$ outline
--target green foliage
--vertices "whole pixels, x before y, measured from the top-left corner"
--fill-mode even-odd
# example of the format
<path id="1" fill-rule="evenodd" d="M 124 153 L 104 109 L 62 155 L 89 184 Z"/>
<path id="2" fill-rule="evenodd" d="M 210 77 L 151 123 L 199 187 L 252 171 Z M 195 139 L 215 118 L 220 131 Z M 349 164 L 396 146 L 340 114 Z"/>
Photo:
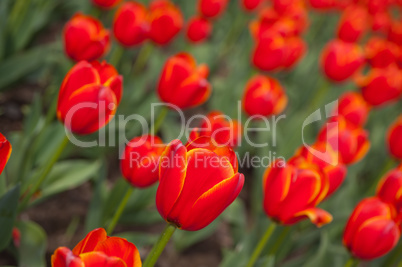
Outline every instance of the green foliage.
<path id="1" fill-rule="evenodd" d="M 18 185 L 9 190 L 9 191 L 0 197 L 0 226 L 1 224 L 0 231 L 0 251 L 5 248 L 8 244 L 10 240 L 15 219 L 16 219 L 18 202 L 20 191 L 20 186 Z"/>

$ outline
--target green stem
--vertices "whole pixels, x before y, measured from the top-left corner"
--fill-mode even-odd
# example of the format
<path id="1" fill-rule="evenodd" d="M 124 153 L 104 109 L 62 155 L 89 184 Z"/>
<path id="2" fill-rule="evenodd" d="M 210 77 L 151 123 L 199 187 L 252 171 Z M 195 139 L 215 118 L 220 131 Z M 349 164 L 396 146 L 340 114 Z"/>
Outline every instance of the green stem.
<path id="1" fill-rule="evenodd" d="M 344 267 L 354 267 L 358 262 L 358 260 L 352 257 L 350 257 L 348 261 L 345 263 Z"/>
<path id="2" fill-rule="evenodd" d="M 53 155 L 52 157 L 43 168 L 38 177 L 36 177 L 32 180 L 37 183 L 35 183 L 31 190 L 28 189 L 28 193 L 21 203 L 19 209 L 20 212 L 24 210 L 28 204 L 33 195 L 37 192 L 41 185 L 44 181 L 51 170 L 53 166 L 57 161 L 61 155 L 69 141 L 68 137 L 66 135 L 60 144 L 57 150 Z"/>
<path id="3" fill-rule="evenodd" d="M 124 49 L 121 45 L 117 44 L 116 44 L 114 48 L 109 61 L 111 65 L 115 66 L 117 68 L 124 53 Z"/>
<path id="4" fill-rule="evenodd" d="M 279 249 L 283 242 L 287 236 L 291 229 L 291 227 L 286 227 L 284 228 L 283 228 L 280 234 L 280 235 L 272 248 L 269 250 L 268 255 L 275 255 Z"/>
<path id="5" fill-rule="evenodd" d="M 166 106 L 162 106 L 162 107 L 158 116 L 151 129 L 151 134 L 154 135 L 158 132 L 163 122 L 167 115 L 169 110 Z"/>
<path id="6" fill-rule="evenodd" d="M 138 74 L 144 67 L 150 56 L 152 52 L 153 48 L 153 47 L 152 43 L 148 42 L 142 46 L 140 50 L 137 58 L 132 68 L 133 72 L 134 75 Z"/>
<path id="7" fill-rule="evenodd" d="M 259 242 L 252 255 L 246 267 L 253 267 L 255 263 L 258 259 L 262 251 L 266 245 L 273 233 L 276 227 L 276 224 L 272 222 L 271 222 L 265 233 Z"/>
<path id="8" fill-rule="evenodd" d="M 145 261 L 143 265 L 143 267 L 153 267 L 166 246 L 171 237 L 176 229 L 176 227 L 170 224 L 168 224 L 165 228 L 158 240 L 156 244 L 153 247 Z"/>
<path id="9" fill-rule="evenodd" d="M 119 220 L 125 208 L 130 197 L 134 190 L 134 187 L 130 186 L 127 190 L 114 215 L 107 229 L 107 230 L 108 235 L 111 235 Z"/>

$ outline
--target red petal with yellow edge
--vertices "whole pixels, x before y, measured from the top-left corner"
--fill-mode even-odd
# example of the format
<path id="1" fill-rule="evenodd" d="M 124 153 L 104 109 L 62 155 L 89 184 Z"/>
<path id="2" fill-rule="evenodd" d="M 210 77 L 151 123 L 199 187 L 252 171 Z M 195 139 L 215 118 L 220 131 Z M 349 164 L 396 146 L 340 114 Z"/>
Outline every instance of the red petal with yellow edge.
<path id="1" fill-rule="evenodd" d="M 217 184 L 199 197 L 189 210 L 185 211 L 183 210 L 179 220 L 181 224 L 181 229 L 191 231 L 197 231 L 207 226 L 221 214 L 238 196 L 244 184 L 244 178 L 243 174 L 236 173 L 234 176 Z"/>
<path id="2" fill-rule="evenodd" d="M 352 247 L 350 249 L 353 255 L 358 258 L 366 260 L 371 260 L 383 256 L 394 248 L 398 242 L 400 238 L 400 232 L 399 228 L 396 223 L 392 220 L 385 218 L 379 217 L 375 217 L 365 221 L 358 230 L 355 235 Z"/>
<path id="3" fill-rule="evenodd" d="M 392 218 L 394 211 L 391 206 L 383 202 L 377 197 L 368 198 L 364 199 L 356 206 L 347 223 L 345 229 L 343 237 L 343 242 L 349 249 L 352 245 L 355 237 L 358 230 L 364 222 L 370 219 L 375 217 L 386 218 Z"/>
<path id="4" fill-rule="evenodd" d="M 128 267 L 128 265 L 122 260 L 116 257 L 109 257 L 103 253 L 101 252 L 90 252 L 79 255 L 81 259 L 84 263 L 86 267 Z"/>
<path id="5" fill-rule="evenodd" d="M 135 245 L 122 238 L 116 237 L 111 237 L 100 243 L 99 242 L 95 249 L 98 252 L 102 252 L 109 257 L 115 257 L 120 259 L 126 263 L 127 267 L 141 267 L 142 265 L 139 252 Z"/>
<path id="6" fill-rule="evenodd" d="M 12 151 L 12 147 L 9 141 L 0 133 L 0 175 L 4 169 L 4 168 L 7 163 Z"/>
<path id="7" fill-rule="evenodd" d="M 235 174 L 231 165 L 225 158 L 221 158 L 213 152 L 205 149 L 193 149 L 187 153 L 187 163 L 186 176 L 181 193 L 172 209 L 168 215 L 169 221 L 176 223 L 179 227 L 181 224 L 181 217 L 189 212 L 196 201 L 205 193 L 221 182 L 231 177 Z"/>
<path id="8" fill-rule="evenodd" d="M 78 256 L 75 256 L 71 250 L 65 247 L 61 247 L 57 248 L 53 255 L 51 257 L 51 266 L 54 267 L 86 267 L 82 261 Z"/>
<path id="9" fill-rule="evenodd" d="M 101 85 L 90 85 L 82 87 L 79 91 L 74 92 L 74 93 L 63 107 L 63 109 L 59 111 L 60 117 L 66 128 L 70 130 L 74 133 L 84 135 L 93 133 L 106 125 L 113 117 L 116 111 L 117 105 L 115 95 L 110 89 Z"/>
<path id="10" fill-rule="evenodd" d="M 287 224 L 293 224 L 307 217 L 313 223 L 318 227 L 320 227 L 331 222 L 333 218 L 331 214 L 324 210 L 317 208 L 311 208 L 300 212 L 296 214 L 295 215 L 292 219 L 284 223 Z"/>
<path id="11" fill-rule="evenodd" d="M 109 79 L 104 85 L 110 88 L 114 93 L 116 97 L 117 104 L 118 106 L 121 100 L 123 87 L 123 76 L 119 75 Z"/>
<path id="12" fill-rule="evenodd" d="M 72 252 L 76 255 L 78 255 L 84 253 L 93 251 L 99 242 L 105 241 L 108 237 L 106 232 L 103 228 L 99 228 L 93 230 L 87 234 L 87 236 L 76 245 Z"/>
<path id="13" fill-rule="evenodd" d="M 387 173 L 381 180 L 378 185 L 376 194 L 381 200 L 385 202 L 394 204 L 397 209 L 400 213 L 402 210 L 402 168 L 400 167 Z"/>
<path id="14" fill-rule="evenodd" d="M 97 71 L 93 68 L 91 64 L 86 61 L 81 61 L 74 66 L 67 74 L 64 79 L 59 92 L 58 105 L 58 110 L 63 108 L 62 107 L 69 98 L 70 98 L 71 94 L 78 90 L 84 86 L 90 84 L 100 84 L 100 77 Z"/>
<path id="15" fill-rule="evenodd" d="M 105 84 L 110 78 L 115 77 L 119 75 L 117 71 L 114 67 L 114 66 L 103 61 L 100 63 L 97 61 L 93 61 L 95 62 L 91 62 L 92 66 L 97 70 L 100 78 L 100 83 Z"/>
<path id="16" fill-rule="evenodd" d="M 173 207 L 182 190 L 184 184 L 184 180 L 186 176 L 187 155 L 187 151 L 185 147 L 180 140 L 173 140 L 167 147 L 163 153 L 160 160 L 159 169 L 159 184 L 156 195 L 156 205 L 158 210 L 162 217 L 166 220 L 168 215 Z"/>
<path id="17" fill-rule="evenodd" d="M 188 108 L 197 106 L 203 104 L 209 97 L 211 93 L 211 86 L 207 80 L 198 76 L 198 74 L 194 74 L 185 80 L 184 80 L 176 92 L 178 94 L 176 98 L 173 103 L 178 106 L 182 108 Z"/>

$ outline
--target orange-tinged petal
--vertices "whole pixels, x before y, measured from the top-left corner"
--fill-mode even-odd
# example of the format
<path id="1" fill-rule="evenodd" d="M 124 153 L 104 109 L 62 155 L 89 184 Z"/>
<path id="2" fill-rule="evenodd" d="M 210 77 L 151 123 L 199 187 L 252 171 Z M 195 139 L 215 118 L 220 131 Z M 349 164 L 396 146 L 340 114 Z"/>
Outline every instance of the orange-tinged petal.
<path id="1" fill-rule="evenodd" d="M 57 248 L 53 255 L 51 257 L 51 266 L 54 267 L 85 267 L 85 265 L 79 257 L 74 255 L 72 251 L 69 249 L 65 247 L 60 247 L 58 248 Z"/>
<path id="2" fill-rule="evenodd" d="M 326 224 L 330 223 L 333 219 L 331 213 L 330 215 L 327 211 L 317 208 L 310 208 L 295 214 L 295 216 L 292 220 L 288 222 L 292 224 L 304 218 L 304 217 L 308 217 L 312 223 L 314 223 L 317 227 L 321 227 Z"/>
<path id="3" fill-rule="evenodd" d="M 79 256 L 84 263 L 85 267 L 89 266 L 104 267 L 128 267 L 128 265 L 122 260 L 116 257 L 109 257 L 103 253 L 101 252 L 87 252 L 89 253 L 80 254 L 80 256 Z"/>
<path id="4" fill-rule="evenodd" d="M 142 265 L 139 252 L 135 245 L 122 238 L 116 237 L 111 237 L 101 242 L 96 246 L 94 251 L 102 252 L 109 257 L 121 259 L 125 263 L 127 267 L 141 267 Z"/>
<path id="5" fill-rule="evenodd" d="M 99 242 L 105 241 L 107 239 L 107 235 L 106 231 L 102 228 L 98 228 L 88 233 L 87 236 L 76 245 L 72 252 L 76 255 L 78 256 L 80 254 L 93 251 Z"/>

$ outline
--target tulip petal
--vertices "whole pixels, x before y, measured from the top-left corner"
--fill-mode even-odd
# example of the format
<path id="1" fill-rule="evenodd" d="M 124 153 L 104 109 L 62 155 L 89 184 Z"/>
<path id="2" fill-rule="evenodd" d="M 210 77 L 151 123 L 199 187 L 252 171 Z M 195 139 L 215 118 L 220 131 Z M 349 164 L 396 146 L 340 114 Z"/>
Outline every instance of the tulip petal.
<path id="1" fill-rule="evenodd" d="M 12 151 L 12 147 L 9 141 L 0 133 L 0 175 L 4 169 L 4 168 L 8 161 Z"/>
<path id="2" fill-rule="evenodd" d="M 102 252 L 109 257 L 121 259 L 128 267 L 141 267 L 142 265 L 139 252 L 135 245 L 122 238 L 116 237 L 110 237 L 97 245 L 94 251 Z"/>
<path id="3" fill-rule="evenodd" d="M 72 251 L 74 255 L 78 255 L 84 253 L 93 251 L 99 242 L 105 241 L 107 239 L 107 235 L 106 231 L 102 228 L 98 228 L 88 233 L 86 237 L 78 243 Z"/>
<path id="4" fill-rule="evenodd" d="M 88 266 L 105 267 L 128 267 L 128 266 L 123 260 L 116 257 L 109 257 L 101 252 L 90 252 L 79 255 L 82 261 L 83 261 L 86 267 Z"/>
<path id="5" fill-rule="evenodd" d="M 53 255 L 51 257 L 51 266 L 54 267 L 85 267 L 85 266 L 81 259 L 77 256 L 75 256 L 71 250 L 65 247 L 60 247 L 58 248 L 57 248 Z"/>
<path id="6" fill-rule="evenodd" d="M 114 93 L 116 97 L 117 104 L 118 106 L 121 100 L 123 84 L 123 76 L 119 75 L 109 79 L 108 81 L 104 83 L 104 85 L 110 88 Z"/>
<path id="7" fill-rule="evenodd" d="M 327 212 L 327 211 L 317 208 L 310 208 L 295 214 L 294 218 L 292 218 L 290 224 L 292 224 L 306 217 L 308 217 L 312 223 L 313 223 L 318 227 L 320 227 L 331 222 L 332 220 L 332 215 Z"/>

